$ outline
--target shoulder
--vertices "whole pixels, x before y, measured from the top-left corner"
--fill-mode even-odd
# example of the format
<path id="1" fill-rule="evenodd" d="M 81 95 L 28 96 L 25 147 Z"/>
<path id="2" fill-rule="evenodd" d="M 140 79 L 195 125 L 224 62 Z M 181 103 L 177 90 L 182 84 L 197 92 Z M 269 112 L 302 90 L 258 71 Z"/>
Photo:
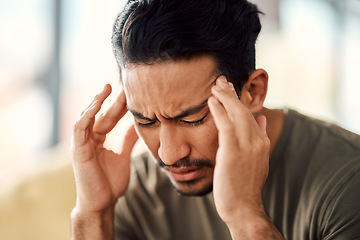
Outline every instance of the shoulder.
<path id="1" fill-rule="evenodd" d="M 324 142 L 335 141 L 337 144 L 346 145 L 353 149 L 355 151 L 360 151 L 360 135 L 345 129 L 336 124 L 311 117 L 301 114 L 294 110 L 288 110 L 287 119 L 291 122 L 287 125 L 291 125 L 292 131 L 290 131 L 294 134 L 301 135 L 309 137 L 310 136 L 314 138 L 314 140 L 323 140 Z M 321 139 L 321 136 L 326 136 L 328 139 Z"/>
<path id="2" fill-rule="evenodd" d="M 304 181 L 302 187 L 302 197 L 307 196 L 307 205 L 312 211 L 313 224 L 317 225 L 319 230 L 322 230 L 318 233 L 325 239 L 354 239 L 355 236 L 360 236 L 360 136 L 341 127 L 335 124 L 323 121 L 306 116 L 293 111 L 292 116 L 298 139 L 303 138 L 303 142 L 297 141 L 298 146 L 307 146 L 302 150 L 305 154 L 300 154 L 303 158 L 301 163 L 305 164 L 304 173 Z"/>
<path id="3" fill-rule="evenodd" d="M 324 175 L 333 176 L 333 171 L 337 171 L 347 166 L 351 168 L 353 166 L 359 164 L 360 148 L 360 135 L 354 133 L 346 130 L 335 124 L 323 121 L 303 115 L 293 110 L 288 110 L 285 120 L 283 130 L 270 162 L 272 166 L 270 170 L 275 171 L 280 170 L 289 171 L 297 168 L 297 175 L 306 176 L 312 179 L 317 175 L 323 179 Z"/>
<path id="4" fill-rule="evenodd" d="M 348 163 L 352 164 L 356 163 L 355 159 L 360 155 L 360 135 L 349 131 L 335 124 L 323 121 L 307 116 L 301 114 L 293 110 L 288 110 L 285 120 L 282 134 L 280 138 L 279 143 L 275 151 L 274 157 L 283 159 L 292 164 L 300 164 L 299 167 L 306 168 L 310 165 L 313 167 L 309 169 L 319 168 L 324 169 L 332 168 L 336 170 L 336 169 Z"/>
<path id="5" fill-rule="evenodd" d="M 331 184 L 338 185 L 344 182 L 360 169 L 360 136 L 337 125 L 302 115 L 294 111 L 290 111 L 289 116 L 292 120 L 292 126 L 291 133 L 288 137 L 288 144 L 286 148 L 291 159 L 296 159 L 290 163 L 296 164 L 303 169 L 303 173 L 309 184 L 323 187 Z"/>
<path id="6" fill-rule="evenodd" d="M 278 225 L 297 234 L 314 235 L 321 239 L 319 235 L 331 236 L 337 232 L 341 232 L 345 229 L 360 229 L 356 224 L 360 224 L 360 173 L 360 136 L 333 124 L 315 119 L 301 114 L 293 110 L 289 110 L 285 119 L 284 128 L 277 147 L 270 161 L 270 170 L 268 180 L 264 192 L 264 197 L 267 208 Z M 283 213 L 287 213 L 285 222 Z M 324 239 L 337 239 L 333 237 Z"/>

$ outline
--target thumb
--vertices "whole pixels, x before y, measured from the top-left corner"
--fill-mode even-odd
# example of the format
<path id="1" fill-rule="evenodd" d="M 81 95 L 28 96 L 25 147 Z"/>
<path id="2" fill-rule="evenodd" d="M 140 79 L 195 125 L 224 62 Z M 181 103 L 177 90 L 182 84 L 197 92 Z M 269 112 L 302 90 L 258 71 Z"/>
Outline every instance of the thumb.
<path id="1" fill-rule="evenodd" d="M 134 125 L 133 124 L 127 131 L 120 151 L 120 154 L 126 157 L 130 158 L 131 152 L 134 146 L 138 139 L 138 136 L 135 130 Z"/>

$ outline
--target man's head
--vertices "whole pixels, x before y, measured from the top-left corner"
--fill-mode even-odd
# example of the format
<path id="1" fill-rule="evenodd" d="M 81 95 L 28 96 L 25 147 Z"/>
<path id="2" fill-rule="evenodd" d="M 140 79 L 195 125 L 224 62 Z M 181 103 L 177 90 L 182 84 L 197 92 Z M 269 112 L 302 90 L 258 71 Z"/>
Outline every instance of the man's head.
<path id="1" fill-rule="evenodd" d="M 138 0 L 132 1 L 130 0 L 118 17 L 115 23 L 112 41 L 116 58 L 121 68 L 125 68 L 130 64 L 152 64 L 172 60 L 190 59 L 204 54 L 213 56 L 216 62 L 218 71 L 234 84 L 235 88 L 238 93 L 246 82 L 250 74 L 255 68 L 255 43 L 261 28 L 259 17 L 259 12 L 256 6 L 244 0 Z"/>
<path id="2" fill-rule="evenodd" d="M 129 1 L 124 10 L 119 16 L 115 24 L 112 40 L 114 52 L 121 70 L 121 78 L 127 100 L 128 109 L 134 116 L 138 134 L 145 142 L 152 154 L 158 161 L 159 165 L 167 174 L 178 191 L 187 195 L 202 195 L 211 191 L 216 154 L 218 146 L 218 133 L 206 101 L 211 95 L 211 89 L 219 75 L 225 75 L 227 79 L 233 83 L 241 100 L 252 112 L 260 111 L 266 92 L 266 72 L 255 70 L 255 43 L 260 27 L 257 7 L 243 0 L 167 0 L 141 0 L 139 1 Z"/>

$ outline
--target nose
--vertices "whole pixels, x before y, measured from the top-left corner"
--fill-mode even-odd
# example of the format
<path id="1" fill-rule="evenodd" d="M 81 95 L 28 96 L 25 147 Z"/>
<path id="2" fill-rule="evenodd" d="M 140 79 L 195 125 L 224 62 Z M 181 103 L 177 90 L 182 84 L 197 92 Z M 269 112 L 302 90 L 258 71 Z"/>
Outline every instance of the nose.
<path id="1" fill-rule="evenodd" d="M 190 146 L 187 139 L 185 130 L 173 125 L 162 125 L 160 131 L 160 145 L 158 150 L 158 154 L 161 159 L 164 163 L 168 165 L 172 165 L 182 158 L 187 157 L 190 153 Z"/>

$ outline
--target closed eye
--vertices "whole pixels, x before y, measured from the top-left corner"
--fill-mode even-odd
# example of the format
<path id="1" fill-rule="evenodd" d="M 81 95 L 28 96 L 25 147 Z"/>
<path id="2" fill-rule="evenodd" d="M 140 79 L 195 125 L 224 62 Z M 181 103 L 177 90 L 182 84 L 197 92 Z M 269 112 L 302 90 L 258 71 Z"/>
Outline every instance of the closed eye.
<path id="1" fill-rule="evenodd" d="M 140 127 L 144 127 L 144 128 L 152 126 L 155 122 L 141 123 L 137 121 L 136 120 L 136 124 Z"/>
<path id="2" fill-rule="evenodd" d="M 182 120 L 180 121 L 186 124 L 186 125 L 193 126 L 197 126 L 202 124 L 206 118 L 208 114 L 207 113 L 204 117 L 196 121 L 188 121 Z"/>
<path id="3" fill-rule="evenodd" d="M 182 123 L 188 126 L 198 126 L 202 124 L 206 119 L 208 115 L 207 113 L 205 116 L 200 119 L 195 121 L 179 120 L 177 121 L 180 123 Z M 140 127 L 141 127 L 145 128 L 153 126 L 158 121 L 152 121 L 144 123 L 145 122 L 140 122 L 135 120 L 136 124 Z"/>

